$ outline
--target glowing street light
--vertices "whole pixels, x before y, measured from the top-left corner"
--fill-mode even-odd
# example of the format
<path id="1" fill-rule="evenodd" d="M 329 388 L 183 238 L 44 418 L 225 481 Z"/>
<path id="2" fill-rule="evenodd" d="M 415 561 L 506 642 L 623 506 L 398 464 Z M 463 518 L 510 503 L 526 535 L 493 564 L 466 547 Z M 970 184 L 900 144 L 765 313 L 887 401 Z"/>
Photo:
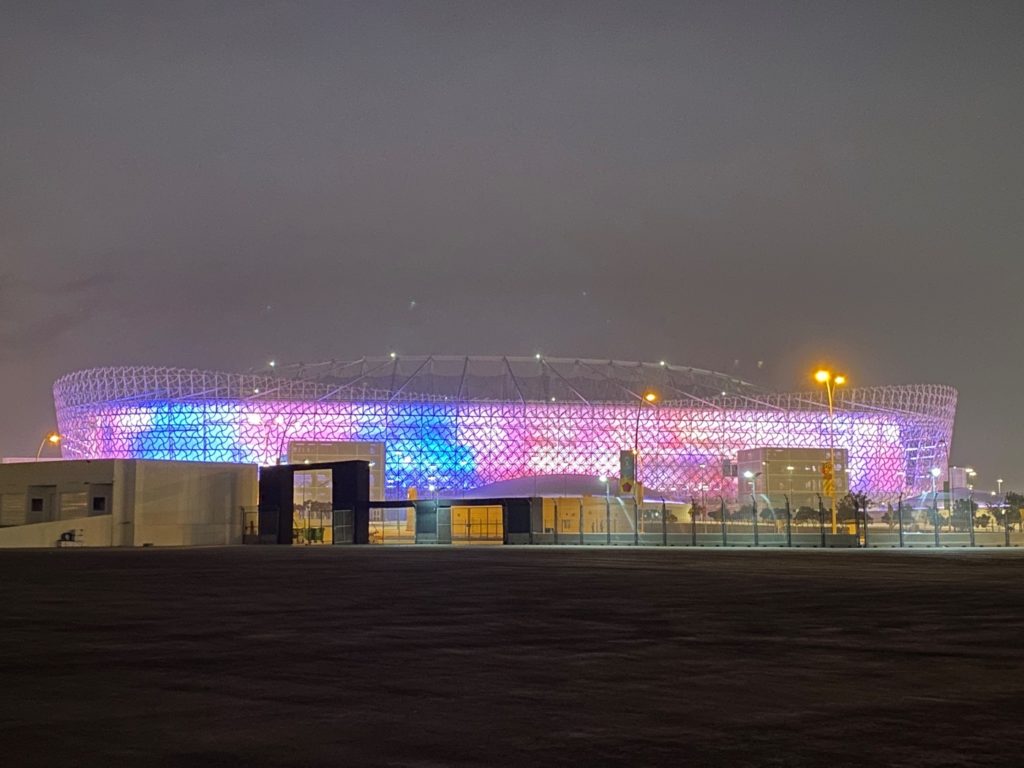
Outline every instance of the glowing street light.
<path id="1" fill-rule="evenodd" d="M 1003 482 L 1004 482 L 1002 478 L 997 478 L 998 494 L 1001 495 L 1002 493 L 1001 489 Z"/>
<path id="2" fill-rule="evenodd" d="M 36 461 L 38 461 L 44 448 L 48 443 L 51 445 L 56 446 L 60 444 L 62 439 L 60 434 L 56 432 L 51 432 L 46 435 L 41 442 L 37 451 L 36 457 Z"/>
<path id="3" fill-rule="evenodd" d="M 815 380 L 825 386 L 828 398 L 830 443 L 830 462 L 832 469 L 832 491 L 831 495 L 832 507 L 832 535 L 837 534 L 837 508 L 835 484 L 835 456 L 834 401 L 836 387 L 846 385 L 846 377 L 841 374 L 834 375 L 826 369 L 819 369 L 814 376 Z"/>
<path id="4" fill-rule="evenodd" d="M 642 408 L 645 403 L 653 405 L 658 401 L 658 396 L 654 391 L 646 390 L 638 402 L 637 408 L 633 449 L 634 461 L 634 471 L 636 484 L 639 488 L 639 440 L 640 420 Z"/>

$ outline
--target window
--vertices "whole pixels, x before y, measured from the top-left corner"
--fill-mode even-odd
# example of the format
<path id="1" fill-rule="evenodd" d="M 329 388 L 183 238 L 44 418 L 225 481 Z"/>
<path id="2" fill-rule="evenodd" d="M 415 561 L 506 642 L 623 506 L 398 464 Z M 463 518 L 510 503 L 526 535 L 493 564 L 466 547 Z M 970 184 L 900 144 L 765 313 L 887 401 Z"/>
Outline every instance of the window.
<path id="1" fill-rule="evenodd" d="M 30 503 L 30 512 L 42 512 L 44 509 L 44 499 L 37 497 L 32 497 Z"/>
<path id="2" fill-rule="evenodd" d="M 102 513 L 106 512 L 106 501 L 107 501 L 105 497 L 94 497 L 92 500 L 92 513 Z"/>

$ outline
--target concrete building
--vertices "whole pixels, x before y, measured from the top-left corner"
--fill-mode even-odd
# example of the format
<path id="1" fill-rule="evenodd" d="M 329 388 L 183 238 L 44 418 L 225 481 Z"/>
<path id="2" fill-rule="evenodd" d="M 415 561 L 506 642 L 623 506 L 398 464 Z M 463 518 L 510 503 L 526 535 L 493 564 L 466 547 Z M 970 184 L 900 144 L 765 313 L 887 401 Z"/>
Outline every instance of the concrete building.
<path id="1" fill-rule="evenodd" d="M 739 451 L 737 455 L 738 480 L 741 485 L 741 501 L 754 493 L 760 498 L 767 496 L 775 504 L 782 503 L 788 494 L 793 511 L 803 506 L 817 508 L 819 493 L 826 507 L 830 507 L 831 503 L 823 484 L 822 464 L 828 462 L 831 452 L 827 449 L 789 448 L 758 448 Z M 834 476 L 836 498 L 841 499 L 850 491 L 847 450 L 836 448 Z"/>
<path id="2" fill-rule="evenodd" d="M 0 547 L 50 547 L 62 544 L 93 546 L 146 546 L 219 545 L 241 543 L 243 509 L 257 506 L 257 469 L 254 465 L 189 462 L 166 462 L 126 459 L 5 464 L 0 467 Z"/>

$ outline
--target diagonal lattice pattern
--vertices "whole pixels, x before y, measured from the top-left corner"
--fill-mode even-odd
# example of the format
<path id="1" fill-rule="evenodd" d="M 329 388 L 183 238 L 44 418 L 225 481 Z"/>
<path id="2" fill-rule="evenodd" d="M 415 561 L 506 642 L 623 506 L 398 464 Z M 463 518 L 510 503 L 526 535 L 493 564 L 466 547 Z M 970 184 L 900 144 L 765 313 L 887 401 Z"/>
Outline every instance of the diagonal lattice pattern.
<path id="1" fill-rule="evenodd" d="M 644 485 L 671 497 L 687 497 L 698 489 L 735 497 L 736 480 L 723 476 L 722 461 L 749 447 L 824 448 L 834 427 L 836 447 L 848 450 L 850 486 L 880 500 L 930 488 L 930 467 L 946 465 L 956 405 L 956 390 L 938 384 L 841 389 L 832 428 L 823 393 L 772 393 L 731 377 L 703 370 L 664 365 L 585 360 L 426 357 L 366 359 L 245 374 L 151 367 L 100 368 L 68 374 L 54 385 L 55 404 L 66 455 L 71 458 L 133 458 L 275 463 L 293 441 L 380 441 L 386 443 L 386 490 L 389 497 L 403 496 L 406 488 L 432 486 L 454 492 L 531 475 L 617 475 L 619 450 L 638 444 Z M 642 394 L 650 388 L 662 397 L 655 407 L 644 402 Z"/>

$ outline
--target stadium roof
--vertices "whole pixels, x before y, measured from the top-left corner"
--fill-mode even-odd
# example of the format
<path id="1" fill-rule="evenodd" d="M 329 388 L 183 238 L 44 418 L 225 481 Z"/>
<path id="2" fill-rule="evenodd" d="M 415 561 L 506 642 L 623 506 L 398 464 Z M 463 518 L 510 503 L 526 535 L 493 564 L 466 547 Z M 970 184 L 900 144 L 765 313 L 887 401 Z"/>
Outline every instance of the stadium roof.
<path id="1" fill-rule="evenodd" d="M 432 399 L 539 402 L 564 401 L 588 403 L 636 403 L 648 391 L 655 391 L 662 400 L 710 400 L 729 395 L 751 396 L 763 393 L 763 389 L 734 377 L 702 369 L 665 364 L 575 358 L 480 356 L 423 356 L 409 357 L 396 355 L 341 362 L 336 361 L 276 367 L 277 374 L 347 389 L 367 389 L 385 393 L 388 398 L 422 397 Z"/>

